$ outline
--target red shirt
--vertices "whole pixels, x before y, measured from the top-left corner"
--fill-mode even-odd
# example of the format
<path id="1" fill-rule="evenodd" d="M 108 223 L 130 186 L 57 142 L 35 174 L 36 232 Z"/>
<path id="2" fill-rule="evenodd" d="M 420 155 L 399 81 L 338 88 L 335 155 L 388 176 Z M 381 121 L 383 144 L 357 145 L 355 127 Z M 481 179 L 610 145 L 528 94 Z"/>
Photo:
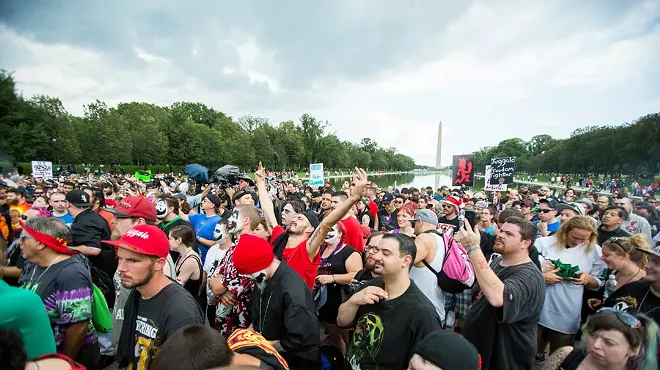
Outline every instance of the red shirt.
<path id="1" fill-rule="evenodd" d="M 307 252 L 307 243 L 308 239 L 306 239 L 293 248 L 284 248 L 282 259 L 288 265 L 297 272 L 310 288 L 313 290 L 317 274 L 318 266 L 320 263 L 320 254 L 317 253 L 313 261 L 309 259 L 309 255 Z M 279 224 L 273 230 L 271 237 L 271 242 L 281 235 L 286 232 Z"/>
<path id="2" fill-rule="evenodd" d="M 348 245 L 352 247 L 359 252 L 362 253 L 364 246 L 363 233 L 362 228 L 359 222 L 353 217 L 349 217 L 344 220 L 339 221 L 342 225 L 346 232 L 344 236 L 344 244 Z"/>
<path id="3" fill-rule="evenodd" d="M 375 220 L 376 216 L 377 218 L 378 209 L 378 205 L 372 200 L 370 200 L 369 207 L 369 212 Z"/>

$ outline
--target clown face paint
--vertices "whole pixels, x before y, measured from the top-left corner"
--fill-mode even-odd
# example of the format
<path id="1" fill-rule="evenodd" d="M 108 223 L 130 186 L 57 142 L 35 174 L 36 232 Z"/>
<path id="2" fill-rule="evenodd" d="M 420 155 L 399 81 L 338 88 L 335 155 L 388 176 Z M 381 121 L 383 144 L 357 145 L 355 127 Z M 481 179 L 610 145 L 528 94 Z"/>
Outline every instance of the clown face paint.
<path id="1" fill-rule="evenodd" d="M 225 243 L 227 239 L 227 226 L 223 223 L 217 223 L 215 227 L 213 235 L 213 240 L 217 242 L 217 243 L 221 245 Z"/>
<path id="2" fill-rule="evenodd" d="M 163 200 L 158 200 L 156 204 L 157 218 L 160 219 L 164 219 L 168 214 L 169 213 L 167 203 Z"/>
<path id="3" fill-rule="evenodd" d="M 227 222 L 227 229 L 230 234 L 234 234 L 235 235 L 240 233 L 240 232 L 243 228 L 243 223 L 238 221 L 242 220 L 241 219 L 238 209 L 234 209 L 232 213 Z"/>
<path id="4" fill-rule="evenodd" d="M 249 278 L 255 282 L 255 286 L 261 291 L 263 291 L 267 285 L 268 281 L 267 275 L 265 270 L 262 270 L 248 275 Z"/>
<path id="5" fill-rule="evenodd" d="M 328 244 L 335 245 L 339 242 L 340 234 L 339 229 L 337 225 L 334 225 L 331 230 L 330 229 L 324 239 Z"/>

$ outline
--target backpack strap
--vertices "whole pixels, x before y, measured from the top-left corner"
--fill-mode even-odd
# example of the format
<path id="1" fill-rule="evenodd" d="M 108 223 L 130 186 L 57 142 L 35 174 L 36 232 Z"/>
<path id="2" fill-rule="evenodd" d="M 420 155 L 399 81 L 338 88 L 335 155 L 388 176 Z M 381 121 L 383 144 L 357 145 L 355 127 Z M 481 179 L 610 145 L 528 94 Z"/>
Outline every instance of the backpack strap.
<path id="1" fill-rule="evenodd" d="M 432 229 L 433 230 L 428 230 L 422 233 L 433 234 L 434 234 L 442 238 L 445 245 L 445 254 L 443 264 L 444 267 L 444 262 L 446 261 L 448 257 L 447 250 L 447 243 L 445 239 L 445 234 L 442 233 Z M 434 274 L 438 276 L 438 272 L 429 265 L 431 264 L 427 263 L 424 259 L 420 261 Z"/>
<path id="2" fill-rule="evenodd" d="M 587 355 L 586 349 L 576 349 L 574 348 L 567 356 L 562 362 L 559 367 L 559 370 L 576 370 L 580 364 L 584 359 Z"/>

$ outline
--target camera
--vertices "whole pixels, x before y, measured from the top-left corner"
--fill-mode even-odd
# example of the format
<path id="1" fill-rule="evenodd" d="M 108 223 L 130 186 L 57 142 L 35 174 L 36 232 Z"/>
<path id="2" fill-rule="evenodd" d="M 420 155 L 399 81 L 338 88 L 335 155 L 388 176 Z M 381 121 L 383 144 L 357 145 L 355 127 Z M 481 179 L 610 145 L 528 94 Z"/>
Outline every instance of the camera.
<path id="1" fill-rule="evenodd" d="M 342 292 L 342 302 L 345 302 L 362 287 L 366 281 L 357 281 L 359 282 L 350 283 L 343 286 L 341 290 Z"/>

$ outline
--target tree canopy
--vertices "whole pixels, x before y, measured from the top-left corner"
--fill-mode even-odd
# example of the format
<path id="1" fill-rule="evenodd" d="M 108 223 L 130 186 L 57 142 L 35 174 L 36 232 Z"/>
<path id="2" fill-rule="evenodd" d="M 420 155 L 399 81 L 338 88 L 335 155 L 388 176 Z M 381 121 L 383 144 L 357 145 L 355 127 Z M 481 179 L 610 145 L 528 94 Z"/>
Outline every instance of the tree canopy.
<path id="1" fill-rule="evenodd" d="M 523 171 L 529 173 L 588 173 L 609 174 L 622 173 L 626 174 L 649 173 L 658 173 L 660 158 L 660 113 L 653 113 L 641 117 L 635 121 L 616 126 L 593 126 L 576 129 L 567 139 L 556 139 L 546 134 L 534 136 L 528 143 L 518 137 L 504 140 L 496 146 L 482 148 L 475 153 L 475 164 L 481 172 L 492 158 L 516 156 L 516 171 Z"/>
<path id="2" fill-rule="evenodd" d="M 324 162 L 325 168 L 342 169 L 357 167 L 373 170 L 407 171 L 415 168 L 414 160 L 392 148 L 381 148 L 373 139 L 365 138 L 358 144 L 340 139 L 335 132 L 330 132 L 330 124 L 304 113 L 297 122 L 289 121 L 273 124 L 266 118 L 249 115 L 235 119 L 224 113 L 201 103 L 178 102 L 166 107 L 140 102 L 119 103 L 115 108 L 97 100 L 84 106 L 84 115 L 79 117 L 68 114 L 59 98 L 40 95 L 27 99 L 17 94 L 13 75 L 0 69 L 0 127 L 6 138 L 0 142 L 0 150 L 5 150 L 12 161 L 51 160 L 58 163 L 123 164 L 143 165 L 200 163 L 211 168 L 229 164 L 251 169 L 259 159 L 270 169 L 304 170 L 312 163 Z"/>

